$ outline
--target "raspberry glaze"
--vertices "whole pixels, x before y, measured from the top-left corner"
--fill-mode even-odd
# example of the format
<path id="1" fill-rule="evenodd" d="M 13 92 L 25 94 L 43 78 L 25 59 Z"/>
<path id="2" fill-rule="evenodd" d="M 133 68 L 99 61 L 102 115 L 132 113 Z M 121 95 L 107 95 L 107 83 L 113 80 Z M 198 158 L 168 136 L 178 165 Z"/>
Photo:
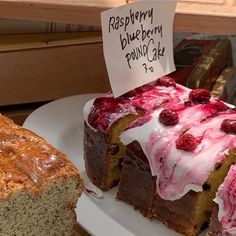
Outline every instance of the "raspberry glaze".
<path id="1" fill-rule="evenodd" d="M 206 104 L 197 103 L 193 101 L 189 97 L 191 90 L 177 84 L 172 86 L 168 84 L 168 87 L 156 82 L 136 89 L 116 99 L 110 93 L 98 99 L 86 106 L 85 117 L 88 124 L 95 130 L 106 133 L 110 126 L 119 119 L 129 114 L 137 114 L 141 112 L 142 117 L 136 119 L 121 135 L 121 141 L 126 145 L 135 140 L 139 142 L 149 162 L 151 170 L 153 176 L 157 176 L 157 180 L 156 184 L 158 193 L 163 199 L 170 200 L 178 199 L 185 195 L 189 190 L 202 191 L 202 186 L 207 179 L 209 174 L 214 167 L 216 163 L 221 162 L 225 156 L 225 152 L 236 146 L 236 137 L 221 130 L 221 123 L 226 119 L 236 119 L 236 112 L 227 110 L 229 108 L 219 101 L 211 98 Z M 186 151 L 176 148 L 176 140 L 184 133 L 190 134 L 196 138 L 198 143 L 194 150 Z M 163 125 L 159 120 L 159 115 L 165 109 L 170 109 L 176 112 L 179 118 L 178 123 L 172 126 Z"/>
<path id="2" fill-rule="evenodd" d="M 221 127 L 224 120 L 236 120 L 236 110 L 231 110 L 221 101 L 211 98 L 205 103 L 198 103 L 192 100 L 190 94 L 190 90 L 177 84 L 168 83 L 167 85 L 162 82 L 149 84 L 134 90 L 121 97 L 114 99 L 111 93 L 93 101 L 89 101 L 86 105 L 84 111 L 86 122 L 96 131 L 107 132 L 110 126 L 119 119 L 129 114 L 135 114 L 142 113 L 142 117 L 136 119 L 121 135 L 121 141 L 126 145 L 135 140 L 139 142 L 148 159 L 151 170 L 153 176 L 156 176 L 156 185 L 158 194 L 164 199 L 169 200 L 175 200 L 180 198 L 186 194 L 189 190 L 202 191 L 202 187 L 216 164 L 222 161 L 225 157 L 225 153 L 236 146 L 235 134 L 226 132 Z M 236 209 L 235 202 L 232 196 L 236 195 L 236 184 L 231 184 L 236 177 L 236 165 L 234 172 L 229 179 L 232 190 L 228 192 L 229 184 L 225 183 L 220 189 L 216 200 L 219 204 L 221 210 L 219 216 L 225 227 L 236 227 L 236 214 L 230 214 Z M 176 148 L 176 140 L 183 134 L 188 134 L 193 136 L 197 139 L 197 144 L 193 151 L 186 151 Z M 178 123 L 170 127 L 159 122 L 159 114 L 165 109 L 170 109 L 176 112 L 178 116 Z"/>
<path id="3" fill-rule="evenodd" d="M 156 185 L 158 194 L 164 199 L 169 200 L 175 200 L 180 198 L 186 194 L 189 190 L 202 191 L 202 186 L 207 179 L 209 174 L 216 164 L 223 160 L 225 151 L 236 146 L 236 140 L 234 135 L 229 135 L 220 129 L 222 121 L 228 117 L 236 117 L 236 112 L 223 112 L 219 113 L 216 108 L 212 103 L 206 104 L 202 104 L 188 105 L 178 104 L 171 106 L 171 102 L 167 106 L 172 107 L 177 113 L 179 117 L 179 121 L 177 125 L 173 126 L 166 126 L 161 123 L 158 118 L 160 113 L 164 108 L 162 107 L 153 112 L 150 119 L 146 123 L 141 126 L 129 129 L 122 133 L 121 139 L 124 144 L 128 144 L 135 140 L 139 142 L 149 162 L 151 170 L 153 176 L 157 176 Z M 182 150 L 176 148 L 176 140 L 184 133 L 192 134 L 197 139 L 199 144 L 192 152 Z"/>
<path id="4" fill-rule="evenodd" d="M 177 87 L 171 78 L 163 77 L 160 83 L 158 80 L 149 84 L 145 85 L 127 93 L 122 96 L 115 99 L 111 93 L 99 98 L 95 99 L 92 106 L 85 106 L 85 109 L 90 111 L 84 111 L 84 113 L 88 115 L 85 119 L 91 127 L 101 132 L 107 132 L 110 126 L 119 119 L 127 115 L 131 114 L 135 115 L 142 114 L 150 114 L 154 110 L 160 106 L 170 101 L 173 103 L 178 103 L 182 99 L 187 99 L 187 97 L 185 98 L 182 96 L 187 96 L 188 89 L 179 85 Z"/>

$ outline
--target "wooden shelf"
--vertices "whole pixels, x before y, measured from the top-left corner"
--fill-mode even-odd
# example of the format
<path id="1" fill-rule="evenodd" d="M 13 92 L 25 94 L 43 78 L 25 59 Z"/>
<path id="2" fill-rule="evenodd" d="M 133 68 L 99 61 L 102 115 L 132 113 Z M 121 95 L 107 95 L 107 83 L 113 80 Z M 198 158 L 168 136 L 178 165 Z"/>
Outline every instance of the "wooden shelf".
<path id="1" fill-rule="evenodd" d="M 0 0 L 0 6 L 1 18 L 20 19 L 32 20 L 50 22 L 66 23 L 70 23 L 90 25 L 100 25 L 100 15 L 101 11 L 120 6 L 126 4 L 126 0 Z"/>
<path id="2" fill-rule="evenodd" d="M 109 82 L 106 69 L 103 53 L 101 32 L 84 32 L 70 33 L 48 33 L 40 34 L 6 35 L 0 36 L 0 48 L 1 76 L 0 91 L 5 95 L 0 98 L 0 106 L 16 105 L 33 103 L 46 102 L 67 96 L 78 94 L 100 92 L 105 92 L 110 90 Z"/>
<path id="3" fill-rule="evenodd" d="M 114 7 L 120 6 L 126 3 L 126 0 L 1 0 L 0 3 L 1 18 L 21 19 L 51 22 L 72 23 L 90 25 L 100 25 L 100 15 L 101 11 Z M 174 27 L 174 31 L 189 32 L 204 32 L 220 34 L 236 34 L 236 0 L 180 0 L 177 5 Z"/>
<path id="4" fill-rule="evenodd" d="M 176 31 L 189 32 L 203 32 L 221 34 L 232 34 L 230 35 L 236 34 L 236 0 L 182 0 L 178 2 L 176 10 L 176 15 L 175 20 L 174 27 Z"/>

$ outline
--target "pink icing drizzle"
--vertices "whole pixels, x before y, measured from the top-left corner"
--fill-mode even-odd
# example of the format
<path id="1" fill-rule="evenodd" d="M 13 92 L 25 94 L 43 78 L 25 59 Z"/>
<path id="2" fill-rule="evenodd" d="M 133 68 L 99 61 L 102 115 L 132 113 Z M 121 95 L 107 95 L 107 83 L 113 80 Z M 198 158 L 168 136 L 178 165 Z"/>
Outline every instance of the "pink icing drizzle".
<path id="1" fill-rule="evenodd" d="M 175 87 L 155 86 L 149 84 L 132 91 L 116 99 L 110 93 L 103 97 L 96 99 L 91 109 L 88 119 L 89 124 L 94 128 L 102 132 L 106 132 L 111 125 L 120 118 L 129 114 L 137 114 L 137 112 L 142 111 L 144 116 L 134 121 L 126 131 L 120 136 L 125 145 L 135 140 L 139 142 L 148 159 L 152 174 L 157 177 L 156 187 L 159 194 L 163 199 L 170 200 L 178 199 L 191 190 L 198 191 L 202 191 L 202 186 L 214 166 L 224 158 L 224 154 L 228 149 L 233 148 L 236 144 L 236 140 L 234 135 L 227 134 L 219 129 L 222 121 L 227 118 L 232 119 L 236 119 L 236 112 L 218 112 L 219 104 L 217 100 L 211 99 L 209 104 L 192 104 L 188 102 L 189 89 L 179 85 Z M 176 149 L 175 141 L 181 133 L 186 131 L 193 135 L 201 142 L 193 152 L 187 152 L 182 150 Z M 179 123 L 174 126 L 166 126 L 160 123 L 158 119 L 159 113 L 165 108 L 174 110 L 178 113 L 179 119 Z"/>
<path id="2" fill-rule="evenodd" d="M 221 122 L 228 116 L 233 117 L 228 113 L 226 113 L 209 119 L 195 127 L 190 128 L 187 132 L 193 135 L 200 140 L 200 143 L 193 152 L 187 152 L 176 149 L 175 140 L 178 138 L 179 134 L 178 130 L 172 130 L 171 133 L 166 132 L 164 136 L 158 137 L 158 131 L 151 133 L 150 138 L 146 145 L 145 151 L 153 170 L 153 175 L 157 175 L 157 191 L 163 199 L 172 200 L 179 199 L 190 190 L 200 191 L 202 190 L 202 186 L 207 179 L 211 171 L 214 167 L 216 163 L 220 162 L 224 158 L 224 154 L 228 149 L 233 148 L 236 144 L 236 140 L 234 135 L 228 135 L 220 130 Z M 156 142 L 153 142 L 153 138 L 157 140 Z M 236 119 L 236 114 L 233 115 Z M 184 124 L 182 127 L 186 127 Z"/>
<path id="3" fill-rule="evenodd" d="M 172 101 L 168 102 L 151 114 L 151 118 L 147 119 L 147 122 L 136 127 L 132 124 L 130 129 L 127 130 L 120 136 L 125 145 L 137 139 L 148 159 L 153 177 L 157 175 L 156 186 L 157 192 L 163 199 L 170 200 L 175 200 L 180 198 L 186 194 L 189 190 L 202 191 L 202 186 L 207 179 L 211 171 L 218 162 L 223 160 L 225 151 L 236 146 L 236 140 L 234 135 L 227 134 L 220 129 L 222 121 L 227 118 L 236 119 L 236 112 L 232 111 L 218 113 L 214 99 L 211 103 L 204 105 L 200 104 L 188 106 L 181 102 L 177 103 Z M 200 143 L 193 152 L 187 152 L 182 150 L 176 149 L 175 141 L 185 130 L 198 139 Z M 179 119 L 179 123 L 174 126 L 165 126 L 159 122 L 158 117 L 164 107 L 170 108 L 178 113 Z M 139 119 L 134 122 L 138 123 Z"/>
<path id="4" fill-rule="evenodd" d="M 229 233 L 232 235 L 236 235 L 236 165 L 232 165 L 234 166 L 231 166 L 229 171 L 224 181 L 220 186 L 216 195 L 216 200 L 219 205 L 219 214 L 218 216 L 221 223 L 224 231 Z"/>

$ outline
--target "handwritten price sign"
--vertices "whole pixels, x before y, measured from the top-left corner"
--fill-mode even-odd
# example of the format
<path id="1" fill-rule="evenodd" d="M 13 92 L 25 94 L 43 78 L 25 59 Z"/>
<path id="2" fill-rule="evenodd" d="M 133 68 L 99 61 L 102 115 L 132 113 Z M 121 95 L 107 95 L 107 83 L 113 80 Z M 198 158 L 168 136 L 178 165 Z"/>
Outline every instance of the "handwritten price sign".
<path id="1" fill-rule="evenodd" d="M 111 86 L 115 97 L 119 96 L 135 88 L 152 81 L 175 70 L 173 59 L 173 31 L 172 33 L 174 13 L 176 5 L 176 1 L 172 0 L 165 0 L 161 1 L 140 1 L 117 8 L 102 12 L 102 22 L 103 44 L 104 54 Z"/>

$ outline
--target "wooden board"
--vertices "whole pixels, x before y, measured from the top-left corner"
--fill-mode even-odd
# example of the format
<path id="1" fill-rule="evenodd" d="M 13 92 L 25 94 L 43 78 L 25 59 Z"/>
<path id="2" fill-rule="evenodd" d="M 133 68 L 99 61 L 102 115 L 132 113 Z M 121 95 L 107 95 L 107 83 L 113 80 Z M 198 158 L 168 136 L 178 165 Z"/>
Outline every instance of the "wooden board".
<path id="1" fill-rule="evenodd" d="M 113 7 L 117 7 L 126 3 L 126 0 L 0 0 L 0 6 L 1 18 L 23 19 L 27 19 L 43 21 L 49 21 L 65 23 L 76 23 L 88 25 L 100 25 L 100 12 Z"/>
<path id="2" fill-rule="evenodd" d="M 67 40 L 60 37 L 59 39 L 50 41 L 50 46 L 44 43 L 50 38 L 46 37 L 43 41 L 43 36 L 37 40 L 32 40 L 27 43 L 27 37 L 33 37 L 24 34 L 25 41 L 21 42 L 17 40 L 20 36 L 9 36 L 0 38 L 0 43 L 5 42 L 4 46 L 0 47 L 0 68 L 1 72 L 0 77 L 0 90 L 3 95 L 0 99 L 0 106 L 7 105 L 47 101 L 50 101 L 62 97 L 84 93 L 105 92 L 110 89 L 103 54 L 101 39 L 97 34 L 91 33 L 85 33 L 86 37 L 82 37 L 84 33 L 77 34 L 77 39 Z M 9 38 L 9 44 L 6 43 Z"/>
<path id="3" fill-rule="evenodd" d="M 234 0 L 180 0 L 177 5 L 177 7 L 176 12 L 179 13 L 184 14 L 201 15 L 205 15 L 223 17 L 236 17 L 236 1 Z"/>
<path id="4" fill-rule="evenodd" d="M 177 5 L 176 14 L 174 25 L 175 31 L 185 32 L 189 31 L 196 32 L 200 32 L 222 34 L 232 34 L 230 35 L 236 34 L 236 0 L 180 0 Z"/>
<path id="5" fill-rule="evenodd" d="M 0 6 L 1 18 L 25 19 L 49 22 L 48 21 L 79 24 L 94 25 L 100 25 L 100 15 L 101 11 L 114 7 L 117 7 L 125 4 L 126 0 L 0 0 Z M 204 32 L 222 34 L 236 34 L 236 0 L 180 0 L 177 5 L 174 27 L 174 31 L 195 32 Z M 134 0 L 130 0 L 131 3 Z"/>
<path id="6" fill-rule="evenodd" d="M 102 37 L 101 32 L 71 32 L 67 33 L 42 33 L 26 34 L 4 35 L 0 35 L 0 52 L 4 52 L 20 50 L 31 49 L 36 49 L 36 48 L 40 49 L 44 48 L 57 47 L 75 45 L 84 45 L 98 43 L 102 43 Z"/>

